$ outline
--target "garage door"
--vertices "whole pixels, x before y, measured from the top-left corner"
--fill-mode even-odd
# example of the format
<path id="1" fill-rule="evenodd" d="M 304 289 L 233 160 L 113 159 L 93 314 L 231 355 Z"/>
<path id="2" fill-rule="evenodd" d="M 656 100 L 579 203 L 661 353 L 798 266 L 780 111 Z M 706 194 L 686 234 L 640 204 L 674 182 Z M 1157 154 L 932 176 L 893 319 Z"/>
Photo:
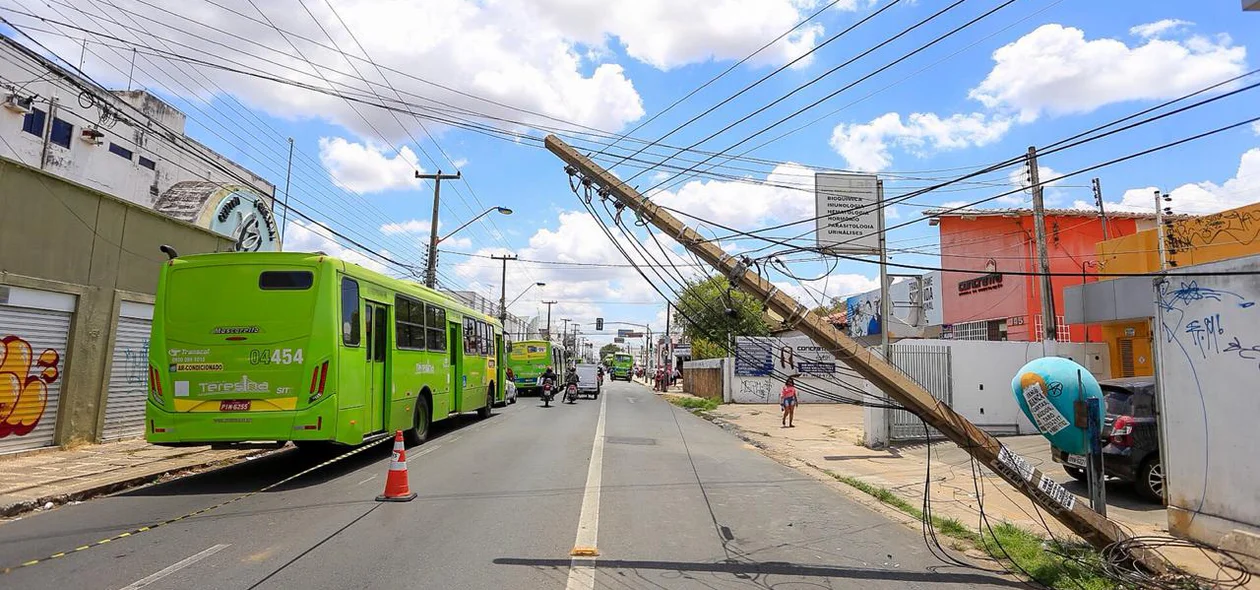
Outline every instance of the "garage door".
<path id="1" fill-rule="evenodd" d="M 101 439 L 105 441 L 140 437 L 144 434 L 148 355 L 153 309 L 152 305 L 123 301 L 116 324 L 114 345 L 106 404 L 105 421 Z"/>
<path id="2" fill-rule="evenodd" d="M 76 301 L 76 296 L 0 285 L 0 454 L 52 446 L 54 441 L 58 405 L 71 319 Z"/>

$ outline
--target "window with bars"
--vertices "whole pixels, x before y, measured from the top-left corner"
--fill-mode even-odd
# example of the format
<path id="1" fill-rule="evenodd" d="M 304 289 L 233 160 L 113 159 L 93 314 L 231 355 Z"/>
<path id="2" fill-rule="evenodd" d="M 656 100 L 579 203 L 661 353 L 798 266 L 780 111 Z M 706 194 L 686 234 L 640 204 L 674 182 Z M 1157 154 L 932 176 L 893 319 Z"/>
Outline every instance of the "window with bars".
<path id="1" fill-rule="evenodd" d="M 1056 318 L 1056 341 L 1065 342 L 1071 341 L 1070 325 L 1065 322 L 1065 317 L 1059 314 Z M 1043 323 L 1043 316 L 1039 314 L 1035 316 L 1034 327 L 1034 338 L 1039 341 L 1043 339 L 1044 330 Z"/>
<path id="2" fill-rule="evenodd" d="M 982 341 L 1007 341 L 1007 328 L 1005 318 L 996 320 L 983 320 L 953 324 L 946 339 Z"/>

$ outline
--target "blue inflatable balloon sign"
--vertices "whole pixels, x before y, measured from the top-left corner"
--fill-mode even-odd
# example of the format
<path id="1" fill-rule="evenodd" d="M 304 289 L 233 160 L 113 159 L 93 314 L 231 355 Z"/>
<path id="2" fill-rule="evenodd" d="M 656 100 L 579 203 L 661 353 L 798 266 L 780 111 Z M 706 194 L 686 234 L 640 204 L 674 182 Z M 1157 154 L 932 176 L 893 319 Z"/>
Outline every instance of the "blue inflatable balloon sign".
<path id="1" fill-rule="evenodd" d="M 1013 393 L 1022 411 L 1055 447 L 1072 454 L 1085 454 L 1089 452 L 1089 443 L 1087 429 L 1075 426 L 1073 418 L 1076 402 L 1088 403 L 1090 397 L 1099 398 L 1097 419 L 1101 425 L 1103 404 L 1101 387 L 1093 375 L 1085 368 L 1069 359 L 1058 357 L 1044 357 L 1029 362 L 1018 371 L 1012 382 Z"/>

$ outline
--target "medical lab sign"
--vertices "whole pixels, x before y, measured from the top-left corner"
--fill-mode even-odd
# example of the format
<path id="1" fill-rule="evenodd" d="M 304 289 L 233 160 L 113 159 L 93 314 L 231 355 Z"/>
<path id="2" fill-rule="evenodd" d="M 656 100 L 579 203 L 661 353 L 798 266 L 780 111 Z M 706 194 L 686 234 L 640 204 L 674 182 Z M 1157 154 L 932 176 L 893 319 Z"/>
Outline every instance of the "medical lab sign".
<path id="1" fill-rule="evenodd" d="M 880 249 L 880 235 L 884 229 L 881 196 L 876 175 L 859 174 L 819 173 L 815 175 L 816 211 L 816 238 L 818 246 L 826 251 L 859 254 L 878 254 Z"/>

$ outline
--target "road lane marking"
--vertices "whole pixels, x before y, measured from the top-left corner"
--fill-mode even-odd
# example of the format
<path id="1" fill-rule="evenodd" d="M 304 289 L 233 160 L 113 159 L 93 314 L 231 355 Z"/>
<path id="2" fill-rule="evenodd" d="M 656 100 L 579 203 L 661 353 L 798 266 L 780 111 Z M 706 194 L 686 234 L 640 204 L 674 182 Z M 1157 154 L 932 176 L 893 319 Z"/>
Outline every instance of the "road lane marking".
<path id="1" fill-rule="evenodd" d="M 359 486 L 370 481 L 371 481 L 377 477 L 377 475 L 372 475 L 372 476 L 356 484 L 356 486 Z"/>
<path id="2" fill-rule="evenodd" d="M 176 563 L 120 589 L 121 590 L 135 590 L 142 588 L 160 580 L 172 574 L 230 546 L 229 544 L 218 544 L 209 548 Z"/>
<path id="3" fill-rule="evenodd" d="M 593 590 L 595 586 L 595 558 L 598 554 L 597 547 L 598 522 L 602 476 L 602 463 L 606 417 L 607 397 L 602 396 L 585 489 L 567 583 L 566 590 Z"/>

